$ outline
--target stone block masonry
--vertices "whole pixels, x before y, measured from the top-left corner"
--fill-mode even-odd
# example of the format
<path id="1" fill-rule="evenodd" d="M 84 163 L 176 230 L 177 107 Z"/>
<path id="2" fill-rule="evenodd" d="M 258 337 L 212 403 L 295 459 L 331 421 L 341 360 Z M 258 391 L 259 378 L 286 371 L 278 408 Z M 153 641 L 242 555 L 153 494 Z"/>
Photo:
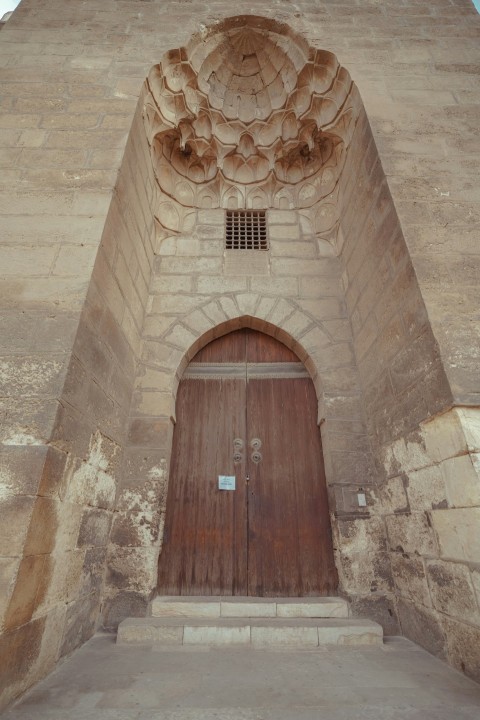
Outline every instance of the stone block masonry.
<path id="1" fill-rule="evenodd" d="M 127 615 L 143 615 L 156 582 L 156 564 L 161 544 L 176 389 L 189 358 L 210 339 L 242 323 L 276 335 L 294 349 L 310 371 L 317 390 L 341 591 L 350 597 L 355 611 L 380 620 L 388 633 L 401 631 L 478 680 L 479 615 L 478 344 L 479 97 L 478 50 L 480 20 L 470 0 L 435 0 L 426 4 L 388 0 L 374 6 L 361 0 L 264 4 L 261 0 L 198 3 L 91 0 L 81 2 L 23 0 L 0 33 L 0 295 L 0 514 L 0 652 L 2 705 L 11 701 L 104 624 L 112 628 Z M 309 46 L 321 51 L 307 83 L 322 93 L 322 71 L 338 61 L 338 82 L 329 101 L 339 144 L 324 136 L 322 182 L 305 181 L 305 154 L 288 155 L 298 130 L 292 117 L 279 124 L 286 155 L 275 172 L 288 178 L 271 203 L 269 191 L 247 183 L 253 150 L 247 138 L 233 144 L 223 171 L 235 177 L 215 208 L 211 190 L 193 203 L 190 183 L 160 186 L 143 110 L 151 89 L 143 83 L 168 50 L 208 46 L 215 34 L 248 24 L 246 18 L 221 25 L 233 12 L 246 15 L 257 32 L 277 32 L 286 61 L 278 96 L 295 88 L 296 73 Z M 267 260 L 250 266 L 226 259 L 223 249 L 223 211 L 240 200 L 268 210 L 270 243 Z M 316 158 L 320 139 L 307 132 L 305 143 Z M 339 116 L 344 89 L 350 115 Z M 367 509 L 358 508 L 358 491 L 366 495 Z M 303 189 L 293 191 L 299 165 Z M 265 165 L 256 157 L 254 181 Z M 322 115 L 321 131 L 328 135 L 329 124 Z"/>

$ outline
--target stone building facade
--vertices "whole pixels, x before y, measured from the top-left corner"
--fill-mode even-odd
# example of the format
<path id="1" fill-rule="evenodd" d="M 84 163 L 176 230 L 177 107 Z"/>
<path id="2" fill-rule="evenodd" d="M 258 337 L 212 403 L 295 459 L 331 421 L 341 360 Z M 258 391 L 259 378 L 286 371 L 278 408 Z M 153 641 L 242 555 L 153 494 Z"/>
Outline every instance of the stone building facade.
<path id="1" fill-rule="evenodd" d="M 316 387 L 340 594 L 350 600 L 355 613 L 380 621 L 386 633 L 402 633 L 478 680 L 480 659 L 479 158 L 480 84 L 478 71 L 480 20 L 470 0 L 356 0 L 238 1 L 235 5 L 217 0 L 89 0 L 81 2 L 23 0 L 0 34 L 1 281 L 0 648 L 4 704 L 16 696 L 102 627 L 113 628 L 128 615 L 144 616 L 156 587 L 178 384 L 189 361 L 209 341 L 239 327 L 252 327 L 282 340 L 305 364 Z M 237 209 L 266 210 L 269 252 L 225 250 L 225 211 Z"/>

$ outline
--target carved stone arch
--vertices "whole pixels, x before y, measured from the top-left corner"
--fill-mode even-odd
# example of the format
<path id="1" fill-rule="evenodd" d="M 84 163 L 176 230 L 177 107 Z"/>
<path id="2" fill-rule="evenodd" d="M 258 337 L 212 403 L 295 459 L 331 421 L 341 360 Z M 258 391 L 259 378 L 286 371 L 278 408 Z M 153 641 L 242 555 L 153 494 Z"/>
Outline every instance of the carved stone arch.
<path id="1" fill-rule="evenodd" d="M 301 339 L 296 338 L 294 334 L 285 330 L 281 327 L 260 317 L 252 315 L 231 313 L 229 319 L 219 324 L 211 324 L 211 328 L 204 332 L 188 347 L 184 347 L 182 357 L 177 367 L 174 377 L 172 391 L 174 397 L 184 372 L 192 358 L 204 347 L 213 340 L 240 328 L 249 328 L 260 331 L 277 339 L 293 351 L 304 365 L 312 380 L 316 391 L 318 406 L 318 423 L 321 424 L 325 417 L 324 408 L 325 403 L 324 394 L 324 385 L 322 381 L 318 358 L 313 357 L 302 344 Z M 195 324 L 187 316 L 184 321 L 187 326 Z M 297 310 L 296 306 L 292 301 L 291 305 L 292 313 Z"/>
<path id="2" fill-rule="evenodd" d="M 248 192 L 246 199 L 246 209 L 262 209 L 266 208 L 270 206 L 270 200 L 268 195 L 262 188 L 256 187 Z"/>

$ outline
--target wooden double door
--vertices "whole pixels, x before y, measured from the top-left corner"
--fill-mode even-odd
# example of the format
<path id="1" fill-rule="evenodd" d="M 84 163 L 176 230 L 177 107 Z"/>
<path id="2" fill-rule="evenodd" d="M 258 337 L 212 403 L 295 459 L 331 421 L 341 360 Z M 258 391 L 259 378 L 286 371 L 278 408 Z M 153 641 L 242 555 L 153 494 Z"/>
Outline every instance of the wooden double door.
<path id="1" fill-rule="evenodd" d="M 317 401 L 312 381 L 294 353 L 274 338 L 249 329 L 241 329 L 215 340 L 198 353 L 190 364 L 179 386 L 163 546 L 159 561 L 158 590 L 163 595 L 217 595 L 296 596 L 328 595 L 336 590 L 337 578 L 334 563 L 321 441 L 317 421 Z M 230 485 L 235 481 L 235 489 L 219 489 L 219 476 L 226 476 Z"/>

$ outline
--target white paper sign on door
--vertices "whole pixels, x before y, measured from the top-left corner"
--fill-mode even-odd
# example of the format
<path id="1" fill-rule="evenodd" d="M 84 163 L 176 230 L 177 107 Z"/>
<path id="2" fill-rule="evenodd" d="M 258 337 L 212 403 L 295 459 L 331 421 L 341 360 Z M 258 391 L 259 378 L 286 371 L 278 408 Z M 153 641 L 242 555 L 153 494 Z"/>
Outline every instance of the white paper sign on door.
<path id="1" fill-rule="evenodd" d="M 218 488 L 221 490 L 235 490 L 236 480 L 235 476 L 228 476 L 218 475 Z"/>

